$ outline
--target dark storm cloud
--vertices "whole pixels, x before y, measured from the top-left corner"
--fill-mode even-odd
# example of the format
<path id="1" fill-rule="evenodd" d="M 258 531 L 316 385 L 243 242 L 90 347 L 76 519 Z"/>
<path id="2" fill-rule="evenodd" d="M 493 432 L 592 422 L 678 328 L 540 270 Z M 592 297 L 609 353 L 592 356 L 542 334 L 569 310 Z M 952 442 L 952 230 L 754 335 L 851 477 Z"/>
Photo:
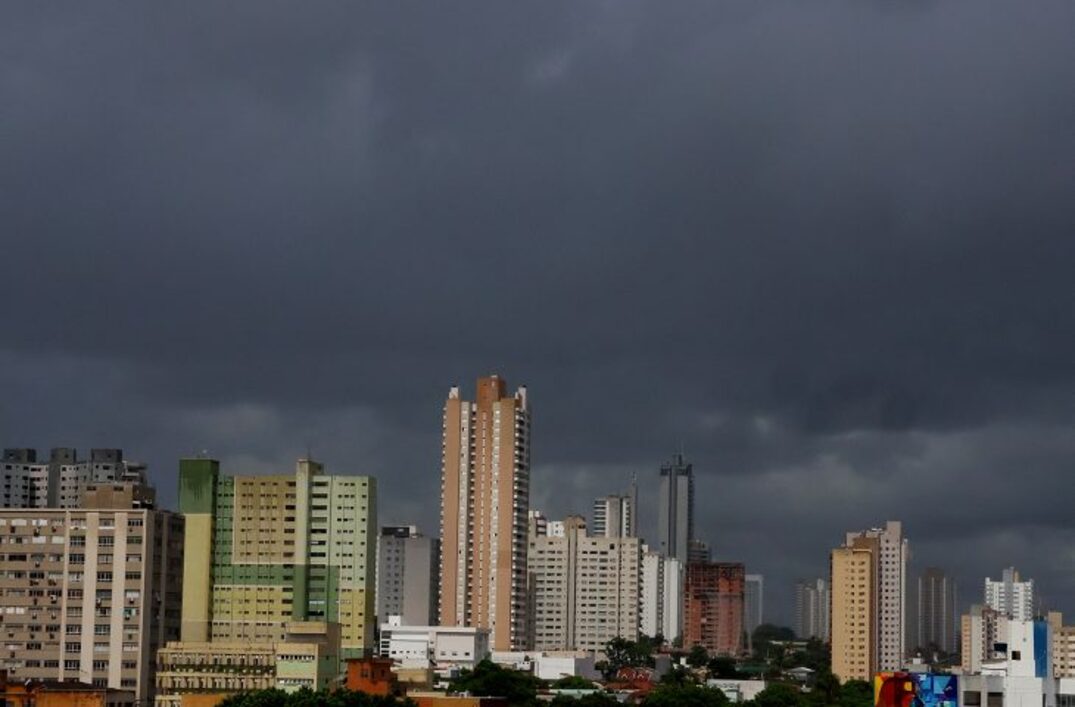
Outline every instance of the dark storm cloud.
<path id="1" fill-rule="evenodd" d="M 526 6 L 206 4 L 167 9 L 137 5 L 8 8 L 0 25 L 0 192 L 3 427 L 5 445 L 120 444 L 151 462 L 161 486 L 171 486 L 176 457 L 208 447 L 234 469 L 280 469 L 309 447 L 334 470 L 381 476 L 384 519 L 435 527 L 440 403 L 448 386 L 494 370 L 530 387 L 535 406 L 535 502 L 555 514 L 623 484 L 634 471 L 652 486 L 656 463 L 682 442 L 700 471 L 701 529 L 724 557 L 745 559 L 778 591 L 796 575 L 824 571 L 827 550 L 848 527 L 904 518 L 919 562 L 945 563 L 972 585 L 1007 562 L 1019 562 L 1059 606 L 1075 591 L 1069 515 L 1075 328 L 1071 273 L 1075 258 L 1075 52 L 1071 3 L 951 2 L 536 3 Z"/>

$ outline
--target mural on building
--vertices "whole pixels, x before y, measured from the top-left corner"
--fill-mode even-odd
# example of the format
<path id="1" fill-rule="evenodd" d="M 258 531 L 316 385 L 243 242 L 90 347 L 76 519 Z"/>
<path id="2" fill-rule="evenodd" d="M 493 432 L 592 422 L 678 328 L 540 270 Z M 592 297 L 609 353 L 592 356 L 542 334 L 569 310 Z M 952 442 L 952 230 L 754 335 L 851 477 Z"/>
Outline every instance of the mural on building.
<path id="1" fill-rule="evenodd" d="M 958 707 L 958 685 L 956 676 L 943 674 L 892 672 L 885 672 L 876 674 L 874 681 L 875 707 Z"/>

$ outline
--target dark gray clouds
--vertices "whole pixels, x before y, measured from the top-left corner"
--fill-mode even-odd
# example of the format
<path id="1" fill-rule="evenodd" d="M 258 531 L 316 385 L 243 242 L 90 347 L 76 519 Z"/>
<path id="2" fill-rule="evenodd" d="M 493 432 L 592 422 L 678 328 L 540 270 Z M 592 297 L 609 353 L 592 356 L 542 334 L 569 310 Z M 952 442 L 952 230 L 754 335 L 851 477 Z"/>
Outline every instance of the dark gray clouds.
<path id="1" fill-rule="evenodd" d="M 530 387 L 536 411 L 534 503 L 554 514 L 583 509 L 591 495 L 620 489 L 633 470 L 655 490 L 655 466 L 682 441 L 700 473 L 700 530 L 722 558 L 741 559 L 768 576 L 775 603 L 795 576 L 824 572 L 827 550 L 847 528 L 902 518 L 918 564 L 941 563 L 965 579 L 965 597 L 977 593 L 982 575 L 1014 562 L 1036 578 L 1050 603 L 1075 612 L 1075 524 L 1072 520 L 1075 396 L 1075 7 L 1069 2 L 795 2 L 751 2 L 309 5 L 210 3 L 165 9 L 141 4 L 8 7 L 0 18 L 0 312 L 3 316 L 0 425 L 4 445 L 120 445 L 149 462 L 167 499 L 178 456 L 208 447 L 233 472 L 288 468 L 307 446 L 335 472 L 376 474 L 382 483 L 382 520 L 436 527 L 440 404 L 448 386 L 493 370 Z"/>

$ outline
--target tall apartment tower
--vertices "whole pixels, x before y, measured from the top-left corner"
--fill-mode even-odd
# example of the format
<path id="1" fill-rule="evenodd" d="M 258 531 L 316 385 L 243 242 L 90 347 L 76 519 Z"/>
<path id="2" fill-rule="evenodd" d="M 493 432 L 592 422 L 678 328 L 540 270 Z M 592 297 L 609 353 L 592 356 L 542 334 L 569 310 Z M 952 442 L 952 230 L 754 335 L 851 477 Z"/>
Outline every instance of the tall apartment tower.
<path id="1" fill-rule="evenodd" d="M 856 538 L 876 538 L 879 555 L 875 564 L 877 595 L 876 637 L 877 665 L 879 671 L 893 671 L 902 669 L 906 653 L 905 641 L 907 633 L 906 611 L 907 563 L 909 555 L 908 544 L 902 533 L 902 524 L 898 521 L 887 521 L 884 528 L 876 528 L 847 534 L 846 543 L 849 547 Z"/>
<path id="2" fill-rule="evenodd" d="M 743 565 L 738 563 L 690 563 L 686 569 L 684 600 L 684 646 L 701 645 L 712 654 L 735 656 L 742 650 L 745 580 L 745 570 Z"/>
<path id="3" fill-rule="evenodd" d="M 404 626 L 428 626 L 436 624 L 439 592 L 439 539 L 422 536 L 415 526 L 387 526 L 382 528 L 378 541 L 376 611 L 379 623 L 387 623 L 390 616 L 400 616 Z"/>
<path id="4" fill-rule="evenodd" d="M 177 514 L 144 507 L 141 488 L 124 482 L 86 483 L 83 488 L 83 507 L 0 509 L 0 585 L 3 589 L 5 648 L 0 657 L 0 671 L 6 671 L 10 682 L 33 680 L 66 680 L 131 691 L 140 705 L 153 701 L 157 649 L 179 636 L 184 539 L 184 519 Z"/>
<path id="5" fill-rule="evenodd" d="M 922 572 L 917 583 L 916 622 L 913 647 L 927 652 L 936 649 L 951 655 L 958 651 L 959 639 L 959 617 L 957 613 L 957 592 L 954 578 L 947 576 L 943 570 L 931 566 Z"/>
<path id="6" fill-rule="evenodd" d="M 596 537 L 637 537 L 637 488 L 633 480 L 627 495 L 611 495 L 598 498 L 594 501 L 593 514 L 592 535 Z"/>
<path id="7" fill-rule="evenodd" d="M 674 454 L 671 461 L 661 466 L 658 517 L 658 537 L 660 545 L 660 552 L 666 556 L 676 558 L 681 564 L 686 565 L 689 559 L 690 544 L 694 537 L 694 481 L 692 465 L 684 460 L 683 454 Z"/>
<path id="8" fill-rule="evenodd" d="M 525 386 L 508 396 L 506 382 L 496 375 L 478 379 L 476 401 L 463 401 L 458 387 L 451 388 L 444 408 L 442 453 L 441 572 L 440 624 L 444 626 L 470 626 L 490 629 L 492 650 L 525 650 L 528 632 L 526 626 L 527 539 L 529 502 L 531 413 Z"/>
<path id="9" fill-rule="evenodd" d="M 847 546 L 834 549 L 831 554 L 831 670 L 840 681 L 853 679 L 871 681 L 877 671 L 878 587 L 879 540 L 875 537 L 856 537 Z"/>
<path id="10" fill-rule="evenodd" d="M 1010 619 L 1025 621 L 1033 620 L 1035 612 L 1034 607 L 1034 588 L 1032 579 L 1022 580 L 1017 570 L 1013 567 L 1004 569 L 1001 580 L 997 581 L 986 578 L 984 585 L 984 600 L 986 605 Z"/>
<path id="11" fill-rule="evenodd" d="M 637 641 L 639 625 L 639 584 L 641 572 L 641 542 L 636 538 L 587 536 L 584 518 L 570 515 L 563 522 L 564 532 L 561 536 L 536 535 L 529 537 L 528 570 L 530 617 L 528 622 L 531 634 L 528 644 L 533 650 L 600 650 L 611 639 L 618 637 Z"/>
<path id="12" fill-rule="evenodd" d="M 829 643 L 829 614 L 831 601 L 828 581 L 820 578 L 808 581 L 800 580 L 795 584 L 795 631 L 798 638 L 803 640 L 815 638 L 825 643 Z"/>
<path id="13" fill-rule="evenodd" d="M 641 632 L 651 637 L 661 635 L 670 644 L 682 637 L 683 627 L 683 611 L 684 567 L 674 558 L 665 557 L 643 545 L 640 598 L 640 624 Z"/>
<path id="14" fill-rule="evenodd" d="M 182 641 L 186 643 L 230 643 L 269 644 L 288 640 L 290 623 L 299 622 L 322 622 L 339 625 L 339 655 L 345 659 L 372 655 L 374 644 L 375 553 L 376 535 L 376 480 L 368 476 L 326 476 L 320 463 L 304 459 L 298 461 L 293 475 L 223 476 L 215 459 L 183 459 L 179 466 L 179 504 L 187 525 L 183 572 Z"/>
<path id="15" fill-rule="evenodd" d="M 74 448 L 52 448 L 48 460 L 39 461 L 37 451 L 29 448 L 4 448 L 0 468 L 0 508 L 76 508 L 81 505 L 82 495 L 88 485 L 109 482 L 125 483 L 142 486 L 145 493 L 139 494 L 139 501 L 147 507 L 153 507 L 154 493 L 147 483 L 145 465 L 124 459 L 123 449 L 91 448 L 89 459 L 80 459 Z"/>
<path id="16" fill-rule="evenodd" d="M 754 632 L 764 621 L 764 579 L 762 574 L 746 574 L 745 578 L 744 593 L 744 610 L 743 629 L 749 638 L 753 637 Z"/>

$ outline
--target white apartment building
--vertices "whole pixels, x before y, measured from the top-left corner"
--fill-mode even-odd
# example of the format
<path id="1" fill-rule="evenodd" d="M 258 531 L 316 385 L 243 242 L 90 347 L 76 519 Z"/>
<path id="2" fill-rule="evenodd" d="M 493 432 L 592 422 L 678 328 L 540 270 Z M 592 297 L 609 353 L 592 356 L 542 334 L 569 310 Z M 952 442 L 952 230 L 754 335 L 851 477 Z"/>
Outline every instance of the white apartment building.
<path id="1" fill-rule="evenodd" d="M 10 680 L 71 680 L 132 691 L 139 701 L 153 698 L 156 650 L 168 641 L 179 639 L 184 527 L 183 517 L 173 513 L 132 507 L 130 485 L 118 484 L 114 487 L 88 487 L 86 509 L 0 509 L 0 613 L 4 650 L 0 657 L 0 670 L 6 670 Z"/>
<path id="2" fill-rule="evenodd" d="M 587 535 L 584 518 L 573 516 L 562 521 L 563 536 L 531 536 L 529 540 L 528 565 L 530 648 L 534 650 L 600 650 L 611 638 L 620 637 L 636 641 L 639 629 L 639 590 L 641 575 L 641 543 L 637 538 L 593 537 Z M 549 533 L 555 527 L 549 522 Z"/>
<path id="3" fill-rule="evenodd" d="M 1003 570 L 1002 577 L 998 582 L 986 577 L 984 584 L 984 600 L 986 605 L 1011 619 L 1022 621 L 1028 621 L 1034 619 L 1034 584 L 1032 579 L 1022 580 L 1017 570 L 1013 566 Z"/>
<path id="4" fill-rule="evenodd" d="M 591 534 L 596 537 L 637 537 L 637 487 L 633 480 L 629 490 L 625 495 L 611 495 L 598 498 L 593 503 L 593 521 Z"/>
<path id="5" fill-rule="evenodd" d="M 0 508 L 74 508 L 80 505 L 83 492 L 88 484 L 118 482 L 146 486 L 146 465 L 125 460 L 121 449 L 91 449 L 89 459 L 79 459 L 76 450 L 71 448 L 53 448 L 47 461 L 38 461 L 37 450 L 25 448 L 4 449 L 0 467 Z M 152 495 L 143 497 L 152 505 Z"/>
<path id="6" fill-rule="evenodd" d="M 642 575 L 640 593 L 640 632 L 649 636 L 662 635 L 669 643 L 682 635 L 684 575 L 684 566 L 674 558 L 664 556 L 643 545 L 642 566 Z"/>

